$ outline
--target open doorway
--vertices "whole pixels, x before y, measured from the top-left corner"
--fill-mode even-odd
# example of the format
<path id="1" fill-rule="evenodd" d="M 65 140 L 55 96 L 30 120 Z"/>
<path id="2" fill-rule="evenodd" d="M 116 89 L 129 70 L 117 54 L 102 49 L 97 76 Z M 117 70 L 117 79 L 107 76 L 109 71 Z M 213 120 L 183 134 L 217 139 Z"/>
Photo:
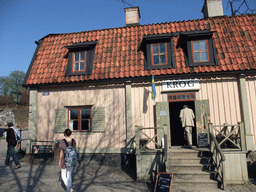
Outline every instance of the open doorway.
<path id="1" fill-rule="evenodd" d="M 194 101 L 185 101 L 181 102 L 169 102 L 169 108 L 170 120 L 171 142 L 171 146 L 181 146 L 185 144 L 184 141 L 184 135 L 181 122 L 179 117 L 180 113 L 180 110 L 184 108 L 183 107 L 184 105 L 188 105 L 189 108 L 193 110 L 194 114 L 195 112 L 195 106 Z M 197 145 L 196 134 L 196 127 L 193 127 L 192 132 L 192 143 L 195 147 Z"/>

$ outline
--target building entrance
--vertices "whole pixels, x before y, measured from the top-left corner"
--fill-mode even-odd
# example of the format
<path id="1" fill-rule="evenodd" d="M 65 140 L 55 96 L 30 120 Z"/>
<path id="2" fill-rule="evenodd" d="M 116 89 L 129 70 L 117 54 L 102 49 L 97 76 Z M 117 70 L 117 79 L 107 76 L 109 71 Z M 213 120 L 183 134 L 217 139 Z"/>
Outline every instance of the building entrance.
<path id="1" fill-rule="evenodd" d="M 181 146 L 185 144 L 184 141 L 184 134 L 179 116 L 180 114 L 180 110 L 184 108 L 183 107 L 184 105 L 188 105 L 189 108 L 193 110 L 193 111 L 195 115 L 195 105 L 194 101 L 180 101 L 178 102 L 169 102 L 169 108 L 170 120 L 170 124 L 171 146 Z M 196 127 L 193 127 L 192 132 L 192 142 L 193 146 L 195 146 L 197 145 L 196 132 Z"/>

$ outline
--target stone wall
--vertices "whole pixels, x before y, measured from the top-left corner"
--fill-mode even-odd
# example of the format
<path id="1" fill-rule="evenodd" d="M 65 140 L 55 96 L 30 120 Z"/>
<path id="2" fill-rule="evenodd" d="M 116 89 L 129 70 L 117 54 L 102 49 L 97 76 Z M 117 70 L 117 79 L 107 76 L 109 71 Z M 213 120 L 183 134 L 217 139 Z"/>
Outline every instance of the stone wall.
<path id="1" fill-rule="evenodd" d="M 5 109 L 1 111 L 0 112 L 0 125 L 5 126 L 7 126 L 8 122 L 13 122 L 14 126 L 16 124 L 15 122 L 15 118 L 14 114 L 11 109 L 5 108 L 7 109 Z"/>

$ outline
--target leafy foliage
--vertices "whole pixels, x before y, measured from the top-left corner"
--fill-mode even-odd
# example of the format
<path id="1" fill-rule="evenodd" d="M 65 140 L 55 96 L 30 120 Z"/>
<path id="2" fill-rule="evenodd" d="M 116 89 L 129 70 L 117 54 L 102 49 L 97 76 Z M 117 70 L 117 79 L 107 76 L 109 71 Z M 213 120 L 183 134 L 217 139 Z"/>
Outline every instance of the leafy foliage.
<path id="1" fill-rule="evenodd" d="M 22 85 L 23 82 L 25 77 L 25 73 L 23 71 L 19 71 L 18 70 L 11 72 L 12 73 L 8 76 L 4 76 L 0 77 L 0 95 L 2 95 L 6 96 L 10 94 L 10 93 L 15 91 L 19 91 L 21 92 L 26 90 Z"/>

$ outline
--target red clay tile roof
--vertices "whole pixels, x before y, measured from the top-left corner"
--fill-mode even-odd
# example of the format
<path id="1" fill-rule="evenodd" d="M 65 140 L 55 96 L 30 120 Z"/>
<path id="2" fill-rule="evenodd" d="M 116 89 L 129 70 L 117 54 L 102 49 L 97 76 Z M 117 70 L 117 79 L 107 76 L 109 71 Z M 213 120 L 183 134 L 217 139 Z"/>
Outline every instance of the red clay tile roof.
<path id="1" fill-rule="evenodd" d="M 256 13 L 249 15 L 244 15 L 228 17 L 227 16 L 205 19 L 147 25 L 97 30 L 84 32 L 63 34 L 51 34 L 43 38 L 35 59 L 27 75 L 26 85 L 46 84 L 53 83 L 75 82 L 91 80 L 98 80 L 124 78 L 150 76 L 153 70 L 155 75 L 200 73 L 212 72 L 248 70 L 256 69 Z M 213 40 L 219 65 L 213 66 L 201 66 L 190 68 L 185 66 L 185 60 L 183 51 L 180 47 L 176 47 L 179 37 L 173 37 L 173 45 L 175 60 L 175 68 L 166 69 L 144 70 L 144 53 L 138 50 L 144 36 L 149 35 L 193 31 L 197 30 L 209 30 L 213 32 Z M 90 75 L 65 76 L 68 60 L 67 56 L 68 50 L 66 46 L 85 41 L 98 41 L 96 48 L 92 74 Z"/>

